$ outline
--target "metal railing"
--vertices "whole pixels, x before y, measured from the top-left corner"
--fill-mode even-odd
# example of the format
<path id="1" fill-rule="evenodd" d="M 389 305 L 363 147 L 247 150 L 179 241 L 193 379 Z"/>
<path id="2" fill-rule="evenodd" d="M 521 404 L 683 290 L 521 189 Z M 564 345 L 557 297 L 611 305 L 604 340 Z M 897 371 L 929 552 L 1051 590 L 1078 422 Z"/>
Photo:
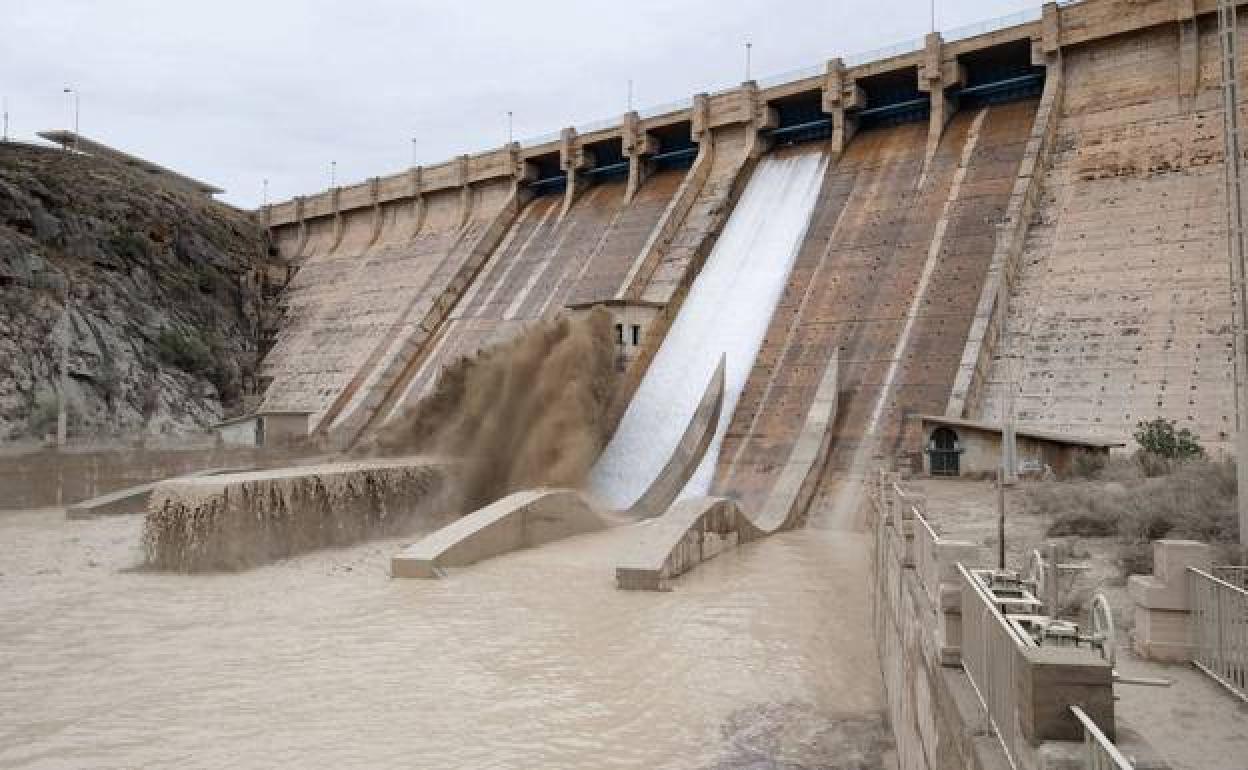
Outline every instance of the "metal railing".
<path id="1" fill-rule="evenodd" d="M 1239 697 L 1248 703 L 1248 591 L 1199 569 L 1188 568 L 1188 581 L 1194 664 Z"/>
<path id="2" fill-rule="evenodd" d="M 887 46 L 860 53 L 853 54 L 843 57 L 844 66 L 850 67 L 874 61 L 880 61 L 916 51 L 924 47 L 923 37 L 903 41 Z"/>
<path id="3" fill-rule="evenodd" d="M 1007 621 L 980 580 L 959 562 L 958 568 L 962 582 L 962 664 L 994 728 L 1011 765 L 1016 768 L 1028 745 L 1019 723 L 1020 707 L 1018 682 L 1026 665 L 1024 647 L 1035 646 L 1030 637 L 1018 635 L 1014 626 Z"/>
<path id="4" fill-rule="evenodd" d="M 682 99 L 642 108 L 638 110 L 639 118 L 645 119 L 688 109 L 692 106 L 692 97 Z"/>
<path id="5" fill-rule="evenodd" d="M 940 591 L 940 568 L 937 558 L 936 547 L 940 537 L 916 506 L 912 506 L 913 517 L 915 521 L 913 528 L 913 546 L 915 570 L 924 588 L 934 603 L 939 601 Z"/>
<path id="6" fill-rule="evenodd" d="M 794 82 L 825 74 L 825 65 L 815 65 L 806 67 L 789 70 L 760 78 L 756 82 L 760 88 L 767 88 L 786 83 Z"/>
<path id="7" fill-rule="evenodd" d="M 561 131 L 555 131 L 528 137 L 520 140 L 519 144 L 523 147 L 527 148 L 544 144 L 558 140 L 561 136 Z"/>
<path id="8" fill-rule="evenodd" d="M 1211 567 L 1210 572 L 1214 577 L 1229 583 L 1241 589 L 1248 591 L 1248 566 L 1236 566 L 1219 565 Z"/>
<path id="9" fill-rule="evenodd" d="M 1042 10 L 1039 6 L 1014 13 L 942 31 L 942 38 L 946 43 L 965 39 L 1040 20 L 1042 16 Z"/>
<path id="10" fill-rule="evenodd" d="M 1134 770 L 1132 765 L 1121 752 L 1104 734 L 1095 723 L 1080 707 L 1072 705 L 1070 710 L 1082 725 L 1084 732 L 1084 762 L 1083 767 L 1087 770 Z"/>

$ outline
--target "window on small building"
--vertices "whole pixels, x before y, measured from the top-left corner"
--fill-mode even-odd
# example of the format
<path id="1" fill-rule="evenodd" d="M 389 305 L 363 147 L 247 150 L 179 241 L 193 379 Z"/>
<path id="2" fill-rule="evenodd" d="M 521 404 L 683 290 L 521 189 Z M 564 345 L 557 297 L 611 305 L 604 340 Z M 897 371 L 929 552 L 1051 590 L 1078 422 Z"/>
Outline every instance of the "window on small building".
<path id="1" fill-rule="evenodd" d="M 615 327 L 617 339 L 617 343 L 623 345 L 625 341 L 624 334 L 624 324 L 616 324 Z"/>
<path id="2" fill-rule="evenodd" d="M 631 329 L 632 343 L 634 346 L 639 345 L 640 335 L 640 326 L 636 324 L 632 324 Z"/>

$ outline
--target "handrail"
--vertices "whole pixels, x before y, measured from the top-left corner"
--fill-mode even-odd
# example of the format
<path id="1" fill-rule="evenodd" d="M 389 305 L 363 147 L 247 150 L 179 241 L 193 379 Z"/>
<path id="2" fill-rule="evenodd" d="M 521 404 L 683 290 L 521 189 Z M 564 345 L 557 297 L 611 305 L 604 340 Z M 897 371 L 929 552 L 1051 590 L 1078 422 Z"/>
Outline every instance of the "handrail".
<path id="1" fill-rule="evenodd" d="M 1042 6 L 1036 6 L 1010 14 L 945 30 L 941 33 L 944 42 L 952 42 L 965 39 L 1040 20 L 1042 16 Z"/>
<path id="2" fill-rule="evenodd" d="M 1210 568 L 1210 572 L 1214 577 L 1229 583 L 1241 589 L 1248 590 L 1248 566 L 1216 565 Z"/>
<path id="3" fill-rule="evenodd" d="M 1022 667 L 1027 665 L 1023 642 L 1019 639 L 1016 628 L 1006 620 L 978 578 L 961 562 L 957 566 L 962 582 L 962 664 L 974 691 L 982 704 L 1012 767 L 1018 768 L 1020 759 L 1029 745 L 1021 730 L 1018 717 L 1020 707 L 1017 683 Z"/>
<path id="4" fill-rule="evenodd" d="M 1084 767 L 1088 770 L 1134 770 L 1133 766 L 1113 743 L 1104 734 L 1090 717 L 1078 705 L 1070 705 L 1070 710 L 1082 725 L 1084 729 L 1084 744 L 1085 748 Z"/>
<path id="5" fill-rule="evenodd" d="M 1200 569 L 1188 567 L 1188 583 L 1193 649 L 1193 664 L 1241 699 L 1248 703 L 1248 591 Z"/>

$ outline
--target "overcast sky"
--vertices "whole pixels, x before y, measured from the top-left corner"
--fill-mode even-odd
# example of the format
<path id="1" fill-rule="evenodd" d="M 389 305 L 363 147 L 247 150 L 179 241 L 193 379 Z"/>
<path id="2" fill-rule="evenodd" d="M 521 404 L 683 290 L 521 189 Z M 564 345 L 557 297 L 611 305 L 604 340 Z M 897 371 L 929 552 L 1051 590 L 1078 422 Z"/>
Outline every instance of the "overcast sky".
<path id="1" fill-rule="evenodd" d="M 628 79 L 634 80 L 634 105 L 644 107 L 735 84 L 744 77 L 744 42 L 752 42 L 754 77 L 820 64 L 831 56 L 861 52 L 923 35 L 929 29 L 929 0 L 793 0 L 787 3 L 758 0 L 461 0 L 452 3 L 415 0 L 214 0 L 210 2 L 126 0 L 4 0 L 0 18 L 0 94 L 8 101 L 10 136 L 27 140 L 40 130 L 73 126 L 72 103 L 62 89 L 73 86 L 81 95 L 81 133 L 227 189 L 224 199 L 247 208 L 259 204 L 266 177 L 271 202 L 328 187 L 330 162 L 335 161 L 340 185 L 394 172 L 411 165 L 415 137 L 417 162 L 428 164 L 501 145 L 507 138 L 506 111 L 513 110 L 516 139 L 619 114 L 626 109 Z M 1038 0 L 937 0 L 937 27 L 947 29 L 1037 6 Z"/>

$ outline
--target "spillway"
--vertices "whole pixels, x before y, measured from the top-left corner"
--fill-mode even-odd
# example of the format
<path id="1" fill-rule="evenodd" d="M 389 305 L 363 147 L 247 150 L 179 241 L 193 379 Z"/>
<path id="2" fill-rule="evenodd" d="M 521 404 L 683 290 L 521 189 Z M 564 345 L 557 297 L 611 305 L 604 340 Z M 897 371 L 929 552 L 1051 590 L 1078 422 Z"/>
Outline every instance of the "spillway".
<path id="1" fill-rule="evenodd" d="M 623 417 L 613 437 L 590 475 L 590 490 L 603 501 L 619 509 L 631 505 L 656 476 L 680 438 L 722 354 L 727 355 L 724 402 L 719 425 L 705 458 L 682 493 L 682 497 L 708 492 L 717 455 L 730 418 L 763 341 L 773 309 L 781 295 L 805 233 L 827 161 L 826 154 L 818 147 L 784 150 L 764 159 L 756 168 Z"/>
<path id="2" fill-rule="evenodd" d="M 808 235 L 769 330 L 719 460 L 714 491 L 754 506 L 763 500 L 797 435 L 818 383 L 818 374 L 833 351 L 839 349 L 841 396 L 829 465 L 816 507 L 830 507 L 841 479 L 860 473 L 862 461 L 878 452 L 892 457 L 906 447 L 904 415 L 943 413 L 995 243 L 993 225 L 1004 212 L 1036 109 L 1035 99 L 961 112 L 953 118 L 932 158 L 925 158 L 926 123 L 912 123 L 872 129 L 855 137 L 837 164 L 828 170 Z"/>

